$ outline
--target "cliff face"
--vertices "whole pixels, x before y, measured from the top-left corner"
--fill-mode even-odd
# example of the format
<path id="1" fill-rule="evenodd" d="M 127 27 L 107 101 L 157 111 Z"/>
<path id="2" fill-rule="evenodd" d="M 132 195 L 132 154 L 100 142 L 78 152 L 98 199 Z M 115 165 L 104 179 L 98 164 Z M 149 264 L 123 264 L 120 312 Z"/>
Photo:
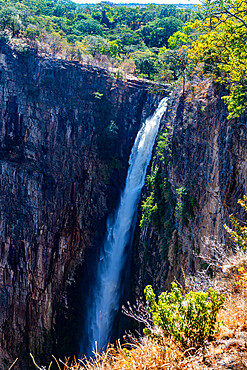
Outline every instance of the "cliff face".
<path id="1" fill-rule="evenodd" d="M 237 202 L 247 191 L 247 119 L 244 115 L 238 119 L 232 120 L 227 120 L 227 110 L 221 98 L 226 92 L 215 89 L 209 81 L 200 82 L 193 84 L 187 84 L 183 93 L 181 85 L 172 95 L 167 113 L 163 120 L 161 130 L 162 138 L 156 149 L 156 157 L 153 161 L 153 197 L 157 202 L 158 210 L 153 213 L 151 223 L 142 229 L 136 230 L 134 260 L 133 264 L 135 279 L 135 287 L 136 295 L 143 294 L 144 287 L 148 284 L 152 284 L 157 292 L 169 288 L 171 282 L 177 279 L 183 282 L 183 275 L 194 272 L 202 267 L 206 267 L 207 257 L 221 255 L 228 243 L 227 234 L 223 227 L 224 223 L 229 224 L 229 214 L 238 211 Z M 143 194 L 143 200 L 151 193 L 146 189 Z"/>
<path id="2" fill-rule="evenodd" d="M 0 230 L 0 369 L 6 369 L 15 358 L 19 357 L 20 368 L 27 369 L 27 353 L 40 354 L 51 353 L 51 348 L 56 342 L 55 328 L 59 326 L 58 315 L 64 317 L 67 305 L 67 288 L 74 278 L 76 267 L 83 264 L 85 249 L 96 251 L 104 235 L 106 217 L 113 210 L 117 203 L 120 189 L 124 184 L 129 153 L 142 119 L 154 110 L 153 104 L 154 98 L 149 95 L 145 86 L 132 81 L 127 82 L 117 81 L 103 70 L 64 61 L 43 59 L 32 54 L 27 56 L 13 51 L 5 45 L 0 46 L 0 205 L 1 212 Z"/>
<path id="3" fill-rule="evenodd" d="M 28 351 L 41 361 L 43 355 L 55 353 L 58 347 L 64 356 L 69 349 L 79 345 L 85 302 L 99 249 L 105 234 L 107 216 L 115 209 L 126 176 L 128 157 L 141 121 L 151 113 L 157 104 L 157 99 L 147 92 L 146 86 L 136 81 L 118 81 L 103 70 L 88 66 L 56 60 L 43 59 L 33 54 L 27 55 L 19 54 L 4 45 L 0 45 L 0 251 L 0 369 L 6 369 L 17 356 L 20 369 L 28 368 Z M 218 247 L 226 244 L 226 234 L 222 225 L 228 221 L 228 215 L 236 209 L 236 201 L 246 193 L 247 120 L 245 116 L 228 122 L 226 109 L 220 97 L 224 93 L 214 89 L 210 83 L 204 82 L 200 84 L 187 85 L 184 93 L 179 88 L 173 93 L 161 127 L 162 138 L 157 148 L 151 172 L 153 199 L 157 206 L 145 228 L 135 232 L 132 279 L 136 295 L 142 294 L 144 286 L 151 283 L 157 292 L 167 288 L 174 277 L 183 280 L 183 273 L 195 272 L 203 262 L 199 255 L 213 255 Z M 143 199 L 150 194 L 147 187 L 143 193 Z"/>

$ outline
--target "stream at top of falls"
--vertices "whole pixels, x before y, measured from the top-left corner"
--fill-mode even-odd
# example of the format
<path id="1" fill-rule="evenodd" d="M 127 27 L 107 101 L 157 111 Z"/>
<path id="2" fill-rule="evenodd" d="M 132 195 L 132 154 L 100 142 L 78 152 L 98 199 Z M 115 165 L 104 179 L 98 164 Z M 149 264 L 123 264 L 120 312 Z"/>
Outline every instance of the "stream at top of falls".
<path id="1" fill-rule="evenodd" d="M 123 270 L 125 263 L 125 249 L 133 236 L 135 217 L 142 188 L 144 184 L 147 168 L 151 159 L 153 147 L 158 131 L 161 119 L 167 108 L 167 98 L 162 99 L 153 115 L 145 120 L 140 129 L 136 137 L 129 159 L 129 166 L 124 190 L 122 192 L 119 205 L 114 217 L 109 218 L 107 222 L 107 234 L 97 267 L 96 281 L 93 288 L 93 293 L 87 304 L 87 315 L 86 319 L 87 326 L 84 335 L 84 342 L 86 336 L 86 349 L 84 351 L 86 355 L 92 356 L 94 351 L 99 351 L 106 348 L 110 338 L 113 322 L 119 308 L 119 304 L 121 288 L 120 286 Z"/>

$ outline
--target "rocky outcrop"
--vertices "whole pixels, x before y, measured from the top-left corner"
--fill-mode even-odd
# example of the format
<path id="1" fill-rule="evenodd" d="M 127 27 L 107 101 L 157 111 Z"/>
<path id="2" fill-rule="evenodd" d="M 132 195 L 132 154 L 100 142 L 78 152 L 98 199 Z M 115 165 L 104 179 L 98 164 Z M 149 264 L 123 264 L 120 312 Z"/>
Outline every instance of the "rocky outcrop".
<path id="1" fill-rule="evenodd" d="M 155 98 L 147 92 L 145 84 L 117 80 L 104 70 L 65 61 L 41 58 L 34 53 L 18 52 L 1 43 L 0 54 L 0 169 L 0 254 L 0 369 L 6 369 L 17 356 L 20 368 L 28 369 L 28 353 L 32 352 L 39 359 L 41 354 L 51 353 L 59 338 L 56 333 L 66 320 L 66 310 L 68 306 L 68 286 L 74 281 L 76 268 L 83 265 L 86 249 L 97 254 L 100 242 L 104 237 L 106 217 L 116 206 L 125 178 L 129 153 L 142 119 L 154 110 Z M 68 340 L 60 337 L 60 342 Z"/>
<path id="2" fill-rule="evenodd" d="M 142 120 L 154 111 L 159 99 L 148 92 L 147 85 L 137 80 L 119 81 L 102 69 L 61 60 L 41 58 L 33 52 L 16 51 L 1 43 L 0 53 L 0 254 L 0 369 L 7 369 L 17 356 L 19 368 L 26 369 L 30 366 L 28 353 L 32 352 L 40 363 L 47 363 L 45 355 L 60 351 L 61 355 L 77 353 L 88 291 L 106 229 L 106 219 L 116 208 L 127 171 L 129 153 Z M 152 181 L 142 194 L 143 201 L 152 192 L 152 202 L 157 204 L 151 211 L 151 216 L 142 230 L 137 228 L 133 244 L 132 276 L 123 277 L 131 281 L 135 296 L 141 295 L 145 285 L 151 283 L 157 292 L 168 288 L 174 277 L 183 282 L 183 276 L 200 268 L 203 261 L 199 256 L 217 254 L 217 248 L 225 247 L 227 236 L 222 225 L 228 221 L 228 215 L 236 209 L 236 201 L 246 193 L 247 120 L 245 115 L 235 120 L 227 120 L 227 111 L 221 99 L 224 92 L 215 88 L 206 80 L 175 89 L 171 97 L 168 109 L 162 123 L 159 142 L 150 172 Z"/>
<path id="3" fill-rule="evenodd" d="M 194 272 L 202 267 L 206 267 L 207 257 L 222 254 L 228 243 L 227 234 L 223 227 L 225 223 L 229 224 L 229 214 L 238 211 L 237 200 L 247 193 L 247 119 L 245 115 L 233 120 L 227 120 L 227 110 L 221 98 L 227 92 L 212 86 L 210 81 L 198 81 L 194 83 L 187 83 L 183 92 L 182 86 L 178 86 L 171 96 L 167 113 L 163 120 L 161 131 L 163 137 L 156 149 L 156 157 L 153 161 L 153 166 L 156 170 L 153 192 L 157 200 L 158 209 L 153 215 L 150 225 L 136 231 L 133 267 L 135 295 L 142 295 L 145 285 L 152 284 L 157 293 L 169 287 L 172 280 L 177 279 L 183 282 L 184 276 Z M 146 189 L 143 193 L 143 200 L 151 193 Z M 170 129 L 165 128 L 170 125 Z"/>

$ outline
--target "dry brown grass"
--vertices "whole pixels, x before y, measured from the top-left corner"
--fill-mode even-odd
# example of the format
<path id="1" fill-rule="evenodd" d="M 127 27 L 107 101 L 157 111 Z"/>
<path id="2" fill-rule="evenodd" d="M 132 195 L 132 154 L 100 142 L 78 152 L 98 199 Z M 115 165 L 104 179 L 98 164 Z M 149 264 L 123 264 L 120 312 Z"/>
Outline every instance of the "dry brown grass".
<path id="1" fill-rule="evenodd" d="M 218 318 L 219 320 L 223 321 L 224 325 L 220 332 L 222 336 L 226 335 L 230 336 L 234 335 L 235 332 L 240 331 L 247 331 L 247 297 L 246 292 L 240 292 L 232 294 L 228 297 L 227 301 L 223 308 L 219 313 Z M 224 334 L 227 333 L 229 334 Z"/>
<path id="2" fill-rule="evenodd" d="M 200 358 L 195 356 L 191 357 L 186 356 L 186 354 L 180 351 L 178 347 L 173 343 L 167 339 L 162 345 L 155 344 L 149 340 L 145 340 L 143 343 L 139 342 L 132 344 L 121 345 L 118 343 L 116 347 L 109 347 L 105 353 L 96 355 L 96 359 L 92 362 L 86 360 L 76 361 L 71 367 L 65 366 L 65 368 L 73 370 L 121 370 L 119 369 L 128 370 L 132 369 L 136 370 L 153 369 L 158 370 L 171 369 L 196 369 L 203 368 Z"/>
<path id="3" fill-rule="evenodd" d="M 221 271 L 217 273 L 215 279 L 212 279 L 211 284 L 212 287 L 220 292 L 225 294 L 226 298 L 225 304 L 218 314 L 218 320 L 223 322 L 217 335 L 215 335 L 214 341 L 206 345 L 203 350 L 203 363 L 210 369 L 247 369 L 247 288 L 237 285 L 238 277 L 238 269 L 241 267 L 247 268 L 247 254 L 240 251 L 227 257 L 225 263 L 218 265 Z"/>
<path id="4" fill-rule="evenodd" d="M 96 359 L 92 362 L 86 360 L 77 362 L 72 366 L 67 368 L 74 370 L 103 370 L 107 369 L 112 370 L 126 370 L 133 369 L 137 370 L 152 369 L 158 370 L 165 369 L 239 369 L 247 369 L 247 288 L 236 285 L 238 270 L 241 267 L 247 268 L 247 258 L 246 254 L 240 252 L 227 258 L 227 262 L 218 266 L 220 270 L 210 284 L 213 288 L 226 295 L 226 301 L 218 316 L 218 320 L 225 322 L 221 326 L 219 331 L 212 341 L 206 343 L 193 356 L 186 353 L 181 352 L 177 346 L 171 340 L 165 339 L 161 345 L 156 344 L 147 339 L 143 339 L 139 342 L 132 344 L 120 345 L 120 342 L 114 347 L 109 347 L 105 353 L 96 355 Z M 198 290 L 198 281 L 194 281 L 194 286 L 190 286 L 191 289 Z M 200 287 L 202 290 L 203 280 L 202 276 Z M 206 285 L 208 289 L 209 282 L 207 279 Z"/>
<path id="5" fill-rule="evenodd" d="M 104 353 L 95 353 L 95 359 L 90 361 L 86 359 L 79 360 L 75 360 L 72 365 L 68 365 L 70 361 L 56 361 L 59 370 L 131 370 L 146 370 L 150 369 L 159 370 L 176 370 L 217 369 L 221 370 L 228 369 L 247 369 L 247 288 L 236 285 L 238 270 L 241 266 L 247 269 L 247 253 L 239 253 L 226 258 L 226 263 L 217 264 L 219 271 L 214 279 L 204 279 L 204 274 L 195 279 L 189 281 L 191 290 L 197 290 L 208 289 L 209 285 L 213 288 L 226 295 L 226 301 L 218 316 L 218 320 L 225 322 L 221 326 L 219 331 L 211 341 L 207 341 L 195 354 L 191 355 L 180 350 L 177 345 L 169 339 L 164 338 L 161 344 L 154 343 L 148 339 L 144 338 L 129 344 L 121 345 L 119 341 L 115 346 L 110 345 Z"/>
<path id="6" fill-rule="evenodd" d="M 92 362 L 87 360 L 81 361 L 77 361 L 71 366 L 64 366 L 64 369 L 77 370 L 133 370 L 145 370 L 150 369 L 161 370 L 165 369 L 173 370 L 178 369 L 182 370 L 211 369 L 243 369 L 247 368 L 247 361 L 246 342 L 247 336 L 245 332 L 241 335 L 235 335 L 231 338 L 225 337 L 206 344 L 194 356 L 187 356 L 186 353 L 182 353 L 174 343 L 167 341 L 162 345 L 158 345 L 149 341 L 130 346 L 126 350 L 125 346 L 117 346 L 117 348 L 110 347 L 105 353 L 98 355 L 96 359 Z"/>
<path id="7" fill-rule="evenodd" d="M 236 284 L 239 280 L 238 276 L 239 274 L 238 269 L 241 267 L 247 268 L 247 255 L 242 253 L 238 253 L 237 255 L 234 255 L 229 259 L 228 264 L 222 266 L 222 273 L 218 274 L 215 280 L 215 284 L 218 290 L 226 295 L 226 301 L 218 316 L 218 320 L 223 321 L 224 325 L 221 330 L 220 335 L 224 337 L 226 330 L 229 334 L 233 335 L 237 332 L 242 331 L 247 331 L 247 288 Z"/>

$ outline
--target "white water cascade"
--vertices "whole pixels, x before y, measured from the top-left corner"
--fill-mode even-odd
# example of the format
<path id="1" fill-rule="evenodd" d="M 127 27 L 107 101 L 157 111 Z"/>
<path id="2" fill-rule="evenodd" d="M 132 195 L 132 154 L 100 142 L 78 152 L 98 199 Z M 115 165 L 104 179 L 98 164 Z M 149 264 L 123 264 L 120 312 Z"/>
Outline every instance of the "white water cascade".
<path id="1" fill-rule="evenodd" d="M 132 230 L 134 229 L 133 224 L 140 196 L 141 190 L 144 184 L 146 172 L 152 154 L 152 150 L 162 116 L 166 110 L 167 106 L 167 98 L 164 98 L 160 103 L 154 114 L 145 121 L 138 133 L 133 146 L 129 160 L 129 167 L 125 187 L 121 197 L 120 203 L 114 218 L 109 219 L 107 223 L 107 238 L 105 242 L 98 267 L 96 281 L 92 300 L 88 305 L 87 321 L 88 329 L 87 327 L 88 354 L 92 354 L 92 350 L 99 350 L 106 347 L 110 338 L 113 322 L 119 307 L 120 291 L 120 283 L 125 260 L 124 256 L 125 252 L 125 248 L 131 237 Z"/>

